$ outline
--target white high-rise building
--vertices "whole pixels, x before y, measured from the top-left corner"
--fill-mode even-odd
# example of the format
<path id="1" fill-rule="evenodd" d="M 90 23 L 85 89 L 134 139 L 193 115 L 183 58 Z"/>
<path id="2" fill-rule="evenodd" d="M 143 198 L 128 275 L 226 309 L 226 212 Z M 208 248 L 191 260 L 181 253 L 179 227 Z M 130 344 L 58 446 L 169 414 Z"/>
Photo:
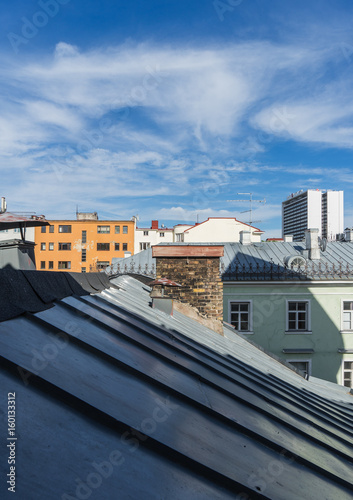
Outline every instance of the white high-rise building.
<path id="1" fill-rule="evenodd" d="M 344 229 L 343 198 L 343 191 L 328 190 L 326 191 L 315 189 L 304 191 L 302 190 L 292 194 L 282 203 L 282 236 L 289 235 L 293 235 L 293 241 L 301 241 L 304 237 L 304 230 L 311 228 L 315 228 L 319 229 L 319 236 L 331 240 L 335 240 L 337 235 L 343 233 Z"/>

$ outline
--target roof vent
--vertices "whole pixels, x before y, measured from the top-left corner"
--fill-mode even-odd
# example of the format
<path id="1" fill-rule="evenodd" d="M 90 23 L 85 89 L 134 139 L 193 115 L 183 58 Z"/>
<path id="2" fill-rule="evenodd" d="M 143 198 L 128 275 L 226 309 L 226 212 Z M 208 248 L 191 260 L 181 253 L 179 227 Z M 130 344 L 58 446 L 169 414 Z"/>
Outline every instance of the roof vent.
<path id="1" fill-rule="evenodd" d="M 289 268 L 296 268 L 303 267 L 306 265 L 306 261 L 305 258 L 299 255 L 291 255 L 286 257 L 285 257 L 284 261 L 285 265 Z"/>

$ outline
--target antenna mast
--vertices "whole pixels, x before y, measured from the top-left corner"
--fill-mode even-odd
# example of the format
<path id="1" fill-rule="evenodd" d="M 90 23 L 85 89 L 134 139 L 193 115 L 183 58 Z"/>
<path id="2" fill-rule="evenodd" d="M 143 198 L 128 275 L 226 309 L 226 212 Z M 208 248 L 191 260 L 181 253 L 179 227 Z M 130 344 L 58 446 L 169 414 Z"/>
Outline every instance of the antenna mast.
<path id="1" fill-rule="evenodd" d="M 254 200 L 252 197 L 253 193 L 236 193 L 239 195 L 249 195 L 249 199 L 241 199 L 231 200 L 227 200 L 227 202 L 250 202 L 250 210 L 248 210 L 240 213 L 250 212 L 250 217 L 249 224 L 250 226 L 254 223 L 252 222 L 262 222 L 260 221 L 253 221 L 252 218 L 252 205 L 254 202 L 259 203 L 266 203 L 265 197 L 263 200 Z"/>

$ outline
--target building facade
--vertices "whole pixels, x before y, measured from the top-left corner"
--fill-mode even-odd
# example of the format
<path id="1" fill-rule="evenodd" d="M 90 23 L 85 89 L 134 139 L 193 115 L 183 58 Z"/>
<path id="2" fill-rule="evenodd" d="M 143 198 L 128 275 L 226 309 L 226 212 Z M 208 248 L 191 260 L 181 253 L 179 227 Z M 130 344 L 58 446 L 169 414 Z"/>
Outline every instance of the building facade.
<path id="1" fill-rule="evenodd" d="M 38 270 L 66 271 L 79 272 L 93 272 L 102 270 L 111 264 L 112 258 L 117 257 L 124 257 L 127 253 L 134 254 L 134 233 L 135 225 L 134 221 L 112 220 L 107 221 L 95 219 L 82 219 L 80 220 L 52 220 L 47 222 L 51 225 L 35 228 L 35 255 Z"/>
<path id="2" fill-rule="evenodd" d="M 335 240 L 338 235 L 343 233 L 344 227 L 343 200 L 343 191 L 337 191 L 331 190 L 323 191 L 318 189 L 304 191 L 302 190 L 290 195 L 282 204 L 282 235 L 293 235 L 293 241 L 301 241 L 304 237 L 305 230 L 309 228 L 319 228 L 319 236 L 331 240 Z"/>
<path id="3" fill-rule="evenodd" d="M 139 252 L 147 249 L 154 245 L 176 242 L 203 243 L 212 243 L 229 241 L 230 242 L 240 242 L 242 237 L 241 233 L 246 233 L 250 242 L 260 242 L 263 231 L 240 221 L 235 218 L 223 217 L 211 217 L 200 223 L 194 225 L 182 224 L 177 224 L 171 229 L 160 227 L 157 220 L 153 220 L 150 228 L 136 228 L 135 235 L 135 254 Z"/>

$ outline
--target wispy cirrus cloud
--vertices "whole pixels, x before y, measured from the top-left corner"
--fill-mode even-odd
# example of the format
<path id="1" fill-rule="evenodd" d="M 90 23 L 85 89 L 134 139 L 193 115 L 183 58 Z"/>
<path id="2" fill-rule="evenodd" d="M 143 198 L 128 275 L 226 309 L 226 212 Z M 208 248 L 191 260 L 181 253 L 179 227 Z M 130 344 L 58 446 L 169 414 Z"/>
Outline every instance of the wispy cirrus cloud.
<path id="1" fill-rule="evenodd" d="M 325 66 L 338 59 L 335 47 L 322 44 L 308 46 L 291 43 L 284 45 L 266 42 L 233 43 L 225 45 L 164 47 L 151 44 L 132 44 L 85 50 L 60 41 L 54 52 L 39 60 L 12 62 L 4 59 L 0 99 L 0 170 L 16 170 L 16 181 L 10 178 L 3 183 L 4 194 L 16 204 L 23 207 L 23 199 L 38 200 L 51 216 L 62 214 L 63 206 L 87 205 L 111 213 L 123 213 L 125 217 L 139 209 L 139 199 L 163 197 L 171 200 L 169 207 L 156 212 L 163 218 L 190 217 L 197 212 L 207 216 L 234 213 L 225 205 L 226 192 L 276 185 L 276 172 L 291 172 L 294 186 L 300 174 L 327 180 L 327 171 L 302 170 L 265 164 L 255 161 L 247 148 L 240 149 L 244 141 L 253 142 L 257 154 L 265 152 L 271 142 L 289 140 L 304 144 L 313 143 L 326 147 L 352 148 L 353 106 L 347 104 L 351 86 L 350 77 L 345 73 L 323 76 Z M 278 207 L 271 209 L 267 206 L 261 218 L 278 217 Z M 264 141 L 258 131 L 268 135 Z M 180 210 L 182 200 L 187 206 Z M 337 93 L 337 84 L 343 92 Z"/>

